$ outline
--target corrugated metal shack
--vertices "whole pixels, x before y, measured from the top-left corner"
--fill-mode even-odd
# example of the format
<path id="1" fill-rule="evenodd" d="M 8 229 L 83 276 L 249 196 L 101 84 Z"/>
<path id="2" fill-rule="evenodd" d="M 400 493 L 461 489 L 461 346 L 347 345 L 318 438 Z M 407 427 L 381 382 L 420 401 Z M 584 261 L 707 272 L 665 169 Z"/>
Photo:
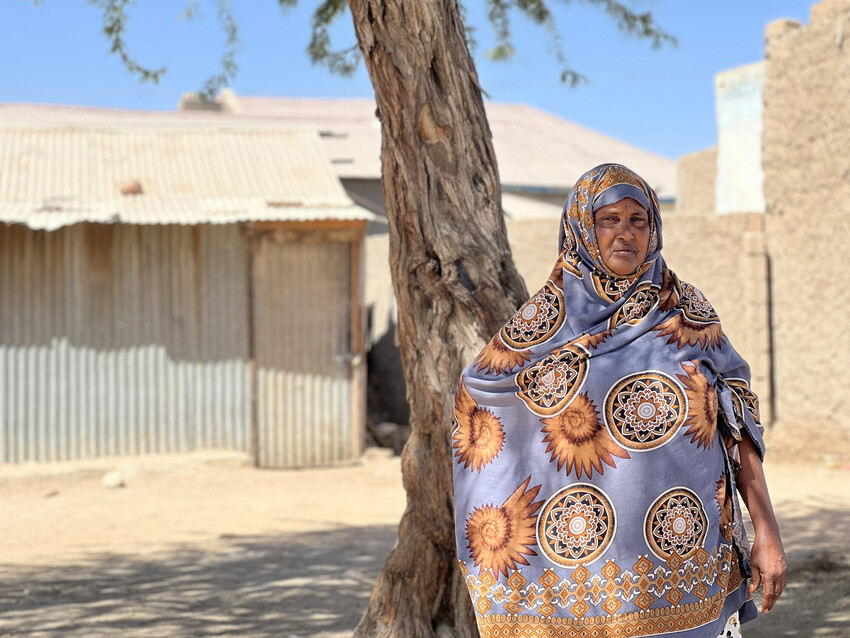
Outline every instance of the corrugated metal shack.
<path id="1" fill-rule="evenodd" d="M 356 458 L 361 452 L 365 420 L 361 256 L 364 227 L 373 214 L 352 204 L 332 170 L 314 129 L 231 121 L 121 115 L 113 117 L 34 117 L 28 116 L 3 118 L 0 128 L 0 361 L 0 462 L 53 461 L 112 455 L 183 452 L 208 447 L 249 451 L 260 466 L 279 467 L 322 465 Z"/>

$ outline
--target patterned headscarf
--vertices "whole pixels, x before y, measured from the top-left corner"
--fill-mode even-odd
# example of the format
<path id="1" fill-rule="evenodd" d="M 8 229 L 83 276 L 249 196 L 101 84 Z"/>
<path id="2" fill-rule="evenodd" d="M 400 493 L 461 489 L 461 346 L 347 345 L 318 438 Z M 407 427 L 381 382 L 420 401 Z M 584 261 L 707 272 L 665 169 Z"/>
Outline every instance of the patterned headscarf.
<path id="1" fill-rule="evenodd" d="M 646 271 L 659 256 L 662 247 L 660 210 L 655 193 L 640 177 L 624 166 L 607 164 L 599 166 L 585 174 L 575 185 L 566 203 L 560 233 L 559 249 L 566 252 L 574 259 L 580 256 L 584 262 L 613 277 L 619 276 L 609 269 L 602 259 L 594 230 L 594 212 L 600 208 L 629 197 L 637 201 L 649 214 L 650 232 L 649 251 L 641 267 L 629 277 L 632 281 Z"/>
<path id="2" fill-rule="evenodd" d="M 460 565 L 470 589 L 482 635 L 536 635 L 537 629 L 574 628 L 576 636 L 647 635 L 677 631 L 682 636 L 709 636 L 740 609 L 742 622 L 756 614 L 747 594 L 748 552 L 735 491 L 736 442 L 748 435 L 762 452 L 757 399 L 749 387 L 749 368 L 727 341 L 713 307 L 696 288 L 678 279 L 663 262 L 661 217 L 656 195 L 643 179 L 622 165 L 604 164 L 580 177 L 568 199 L 562 216 L 557 264 L 543 287 L 526 302 L 463 372 L 455 399 L 454 458 L 456 531 Z M 626 197 L 637 200 L 649 213 L 650 233 L 648 255 L 634 273 L 622 277 L 605 266 L 597 242 L 592 212 Z"/>

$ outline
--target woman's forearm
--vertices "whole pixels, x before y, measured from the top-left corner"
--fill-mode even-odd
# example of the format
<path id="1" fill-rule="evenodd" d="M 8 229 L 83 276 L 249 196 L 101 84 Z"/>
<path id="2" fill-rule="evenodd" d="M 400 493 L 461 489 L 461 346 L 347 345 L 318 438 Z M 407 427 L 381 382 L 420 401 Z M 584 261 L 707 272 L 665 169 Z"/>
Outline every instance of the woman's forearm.
<path id="1" fill-rule="evenodd" d="M 749 586 L 751 592 L 763 585 L 762 611 L 768 613 L 784 589 L 787 577 L 787 567 L 785 554 L 780 537 L 779 530 L 768 492 L 761 461 L 754 444 L 748 435 L 744 435 L 739 445 L 741 469 L 738 474 L 737 485 L 749 512 L 755 529 L 751 557 L 752 579 Z"/>
<path id="2" fill-rule="evenodd" d="M 761 460 L 754 444 L 748 435 L 744 434 L 738 446 L 741 467 L 737 477 L 737 483 L 739 491 L 750 514 L 756 533 L 774 531 L 778 534 L 778 526 L 770 499 Z"/>

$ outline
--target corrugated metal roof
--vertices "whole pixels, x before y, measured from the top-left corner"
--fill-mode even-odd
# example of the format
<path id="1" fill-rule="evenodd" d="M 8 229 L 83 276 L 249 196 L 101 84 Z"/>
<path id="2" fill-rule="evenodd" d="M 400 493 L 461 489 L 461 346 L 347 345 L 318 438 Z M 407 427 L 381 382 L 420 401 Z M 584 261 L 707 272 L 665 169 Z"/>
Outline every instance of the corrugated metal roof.
<path id="1" fill-rule="evenodd" d="M 192 225 L 201 223 L 226 224 L 250 221 L 285 221 L 294 222 L 324 220 L 371 220 L 378 217 L 360 206 L 268 206 L 264 200 L 257 198 L 187 198 L 183 200 L 155 200 L 141 201 L 135 198 L 128 198 L 124 200 L 81 202 L 69 200 L 45 200 L 42 205 L 24 203 L 0 204 L 0 222 L 24 224 L 33 229 L 52 230 L 84 221 L 93 223 L 164 224 Z"/>
<path id="2" fill-rule="evenodd" d="M 247 119 L 273 119 L 297 124 L 313 126 L 319 130 L 325 150 L 338 176 L 342 178 L 363 179 L 381 179 L 380 142 L 380 123 L 376 116 L 376 106 L 373 99 L 310 99 L 259 97 L 238 97 L 241 114 Z"/>
<path id="3" fill-rule="evenodd" d="M 1 116 L 16 110 L 6 108 L 0 116 L 0 221 L 26 224 L 34 228 L 52 228 L 84 221 L 162 224 L 227 223 L 250 220 L 374 219 L 374 214 L 354 204 L 345 192 L 328 159 L 315 129 L 302 126 L 241 122 L 232 117 L 206 114 L 190 116 L 97 110 L 99 119 L 85 109 L 46 108 L 37 119 L 38 107 L 18 108 L 16 116 L 4 121 Z M 140 195 L 122 196 L 119 190 L 127 180 L 138 180 L 144 193 Z"/>
<path id="4" fill-rule="evenodd" d="M 502 183 L 515 188 L 525 187 L 566 192 L 584 171 L 603 162 L 619 162 L 633 168 L 650 183 L 662 199 L 676 197 L 676 162 L 531 107 L 518 104 L 487 103 L 485 107 L 492 132 Z M 374 101 L 370 99 L 316 99 L 239 97 L 240 112 L 247 118 L 268 118 L 294 123 L 309 124 L 319 129 L 328 155 L 338 175 L 343 178 L 376 179 L 380 177 L 380 130 Z"/>
<path id="5" fill-rule="evenodd" d="M 662 199 L 675 197 L 677 170 L 676 162 L 525 105 L 489 104 L 486 108 L 492 131 L 502 184 L 506 186 L 534 186 L 544 189 L 568 190 L 582 174 L 594 166 L 609 162 L 621 163 L 630 167 L 644 177 Z"/>

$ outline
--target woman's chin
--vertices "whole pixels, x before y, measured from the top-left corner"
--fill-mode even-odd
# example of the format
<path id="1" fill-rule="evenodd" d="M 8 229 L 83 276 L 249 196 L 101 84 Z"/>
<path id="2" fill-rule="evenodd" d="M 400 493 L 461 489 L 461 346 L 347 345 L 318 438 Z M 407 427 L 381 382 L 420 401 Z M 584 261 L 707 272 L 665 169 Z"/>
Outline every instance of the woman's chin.
<path id="1" fill-rule="evenodd" d="M 627 276 L 633 274 L 641 264 L 634 258 L 614 257 L 609 261 L 604 262 L 613 273 L 622 276 Z"/>

